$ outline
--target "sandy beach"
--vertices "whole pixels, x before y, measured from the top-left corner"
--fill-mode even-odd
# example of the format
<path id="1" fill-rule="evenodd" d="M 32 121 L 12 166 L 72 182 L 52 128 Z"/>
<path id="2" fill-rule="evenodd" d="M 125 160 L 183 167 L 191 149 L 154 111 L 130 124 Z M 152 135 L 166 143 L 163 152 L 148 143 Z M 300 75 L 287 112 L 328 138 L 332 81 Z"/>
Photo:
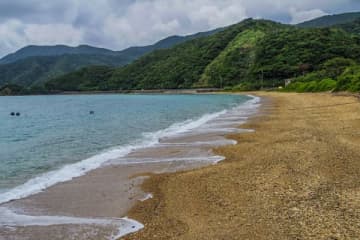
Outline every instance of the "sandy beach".
<path id="1" fill-rule="evenodd" d="M 169 174 L 154 175 L 143 183 L 144 191 L 154 193 L 154 198 L 136 205 L 129 213 L 130 217 L 142 222 L 145 226 L 143 230 L 128 236 L 124 239 L 346 239 L 358 239 L 360 235 L 360 105 L 358 97 L 348 96 L 335 96 L 327 94 L 257 93 L 265 99 L 261 112 L 243 127 L 254 129 L 253 133 L 234 134 L 228 137 L 238 141 L 237 145 L 220 147 L 215 150 L 217 154 L 226 156 L 226 160 L 216 165 L 196 170 Z"/>

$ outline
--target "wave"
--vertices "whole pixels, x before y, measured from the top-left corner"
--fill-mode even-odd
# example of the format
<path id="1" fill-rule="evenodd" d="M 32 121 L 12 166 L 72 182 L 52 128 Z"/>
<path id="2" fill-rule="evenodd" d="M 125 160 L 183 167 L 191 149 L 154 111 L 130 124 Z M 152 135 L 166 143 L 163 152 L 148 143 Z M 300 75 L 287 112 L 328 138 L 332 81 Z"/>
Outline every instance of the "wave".
<path id="1" fill-rule="evenodd" d="M 55 216 L 31 216 L 19 214 L 9 209 L 0 207 L 0 226 L 5 226 L 16 227 L 20 226 L 24 227 L 29 226 L 42 226 L 65 225 L 73 224 L 78 225 L 88 225 L 109 226 L 113 226 L 115 231 L 112 235 L 107 238 L 110 240 L 114 240 L 134 232 L 138 231 L 144 227 L 144 225 L 134 220 L 127 218 L 81 218 L 77 217 Z"/>
<path id="2" fill-rule="evenodd" d="M 48 172 L 31 179 L 25 183 L 14 188 L 6 192 L 0 194 L 0 204 L 30 196 L 43 191 L 48 188 L 57 184 L 69 181 L 77 177 L 83 176 L 87 173 L 100 167 L 105 163 L 125 156 L 135 150 L 138 149 L 150 147 L 158 144 L 160 139 L 165 137 L 169 137 L 188 132 L 205 124 L 208 122 L 221 116 L 228 112 L 237 111 L 247 111 L 251 112 L 251 109 L 256 109 L 261 98 L 249 95 L 247 95 L 253 99 L 247 101 L 232 109 L 222 111 L 210 114 L 206 114 L 199 118 L 194 120 L 189 120 L 174 124 L 167 128 L 156 132 L 144 133 L 142 138 L 131 144 L 110 149 L 104 152 L 73 164 L 66 165 L 60 169 Z M 220 160 L 217 155 L 216 161 Z"/>

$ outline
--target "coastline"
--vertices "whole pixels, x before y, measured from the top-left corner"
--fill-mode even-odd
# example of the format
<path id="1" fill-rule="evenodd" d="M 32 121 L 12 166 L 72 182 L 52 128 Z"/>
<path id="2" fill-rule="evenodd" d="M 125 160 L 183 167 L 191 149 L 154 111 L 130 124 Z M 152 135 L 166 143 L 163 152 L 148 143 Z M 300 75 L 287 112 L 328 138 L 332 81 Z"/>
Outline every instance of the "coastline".
<path id="1" fill-rule="evenodd" d="M 129 212 L 129 217 L 142 222 L 146 228 L 123 239 L 310 239 L 354 239 L 360 235 L 360 203 L 357 199 L 360 195 L 360 184 L 358 180 L 360 176 L 360 133 L 355 129 L 360 129 L 360 104 L 356 96 L 337 96 L 324 94 L 265 93 L 261 92 L 257 95 L 268 100 L 261 107 L 262 112 L 240 127 L 255 129 L 253 133 L 232 134 L 227 137 L 237 141 L 238 145 L 217 147 L 215 153 L 226 157 L 226 160 L 216 165 L 188 171 L 169 174 L 153 175 L 142 184 L 143 190 L 153 194 L 153 198 L 135 205 Z"/>
<path id="2" fill-rule="evenodd" d="M 211 94 L 220 92 L 223 90 L 216 88 L 201 88 L 197 89 L 154 89 L 144 90 L 119 90 L 97 91 L 75 91 L 53 92 L 33 93 L 25 94 L 5 95 L 1 95 L 0 93 L 0 97 L 4 96 L 8 97 L 9 96 L 32 96 L 45 95 L 49 96 L 64 95 L 97 95 L 120 94 Z"/>
<path id="3" fill-rule="evenodd" d="M 212 151 L 213 146 L 231 145 L 236 143 L 223 137 L 230 132 L 238 132 L 247 130 L 240 130 L 236 127 L 247 119 L 257 107 L 257 98 L 252 98 L 231 109 L 204 115 L 198 119 L 188 120 L 182 123 L 177 123 L 164 130 L 154 133 L 154 137 L 159 140 L 158 144 L 145 146 L 127 154 L 123 157 L 110 162 L 100 168 L 90 170 L 88 174 L 81 174 L 70 181 L 61 182 L 34 190 L 36 194 L 19 199 L 10 201 L 0 205 L 0 214 L 12 216 L 14 220 L 0 218 L 0 222 L 5 228 L 0 228 L 0 232 L 3 232 L 5 238 L 13 235 L 21 239 L 31 235 L 32 239 L 43 239 L 47 237 L 54 239 L 64 239 L 66 231 L 70 234 L 77 229 L 76 225 L 85 225 L 89 222 L 108 222 L 114 218 L 124 217 L 127 211 L 137 202 L 146 202 L 152 199 L 148 192 L 141 191 L 139 187 L 144 179 L 144 172 L 157 173 L 182 171 L 214 164 L 224 159 Z M 23 225 L 22 218 L 27 219 L 31 218 L 34 225 Z M 37 221 L 43 223 L 43 219 L 50 219 L 50 226 L 38 225 Z M 16 230 L 10 230 L 6 228 L 7 224 L 12 222 Z M 103 233 L 107 230 L 95 229 L 101 236 L 110 236 Z M 52 179 L 41 178 L 43 184 Z M 121 219 L 130 225 L 132 220 Z M 86 237 L 86 239 L 98 239 L 94 234 L 93 238 Z M 82 172 L 86 172 L 87 168 L 81 168 Z M 83 226 L 75 231 L 82 231 Z M 135 227 L 132 231 L 136 230 L 142 227 Z M 61 235 L 58 229 L 63 229 Z M 72 224 L 76 221 L 80 224 Z M 143 226 L 139 222 L 137 226 Z M 54 179 L 59 181 L 58 176 Z M 17 189 L 14 193 L 18 193 Z"/>

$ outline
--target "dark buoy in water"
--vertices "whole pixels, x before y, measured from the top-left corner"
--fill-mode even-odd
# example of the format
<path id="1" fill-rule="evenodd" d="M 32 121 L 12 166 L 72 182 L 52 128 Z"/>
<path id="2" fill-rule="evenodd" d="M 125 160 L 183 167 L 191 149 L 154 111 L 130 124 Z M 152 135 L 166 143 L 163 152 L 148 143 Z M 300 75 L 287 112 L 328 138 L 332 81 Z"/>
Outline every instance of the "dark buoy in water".
<path id="1" fill-rule="evenodd" d="M 17 111 L 16 116 L 20 116 L 20 113 L 18 112 Z"/>
<path id="2" fill-rule="evenodd" d="M 92 115 L 96 112 L 93 111 L 90 111 L 89 114 Z"/>
<path id="3" fill-rule="evenodd" d="M 11 116 L 15 116 L 15 113 L 13 112 L 10 113 Z"/>

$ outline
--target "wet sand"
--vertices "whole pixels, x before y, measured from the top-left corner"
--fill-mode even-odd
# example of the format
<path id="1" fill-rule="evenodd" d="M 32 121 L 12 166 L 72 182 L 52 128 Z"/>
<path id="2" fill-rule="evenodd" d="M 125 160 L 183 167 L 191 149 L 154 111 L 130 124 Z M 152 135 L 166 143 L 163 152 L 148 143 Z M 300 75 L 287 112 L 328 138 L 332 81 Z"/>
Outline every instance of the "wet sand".
<path id="1" fill-rule="evenodd" d="M 144 182 L 143 190 L 154 193 L 154 198 L 142 203 L 138 203 L 129 213 L 130 217 L 140 221 L 145 225 L 144 229 L 132 235 L 125 237 L 125 239 L 267 239 L 333 239 L 359 239 L 360 233 L 360 103 L 358 98 L 349 96 L 336 96 L 326 94 L 257 93 L 268 101 L 263 104 L 261 114 L 253 118 L 244 127 L 257 130 L 252 133 L 234 134 L 229 137 L 239 142 L 237 145 L 219 147 L 215 150 L 216 154 L 226 156 L 226 160 L 216 165 L 192 171 L 155 175 Z"/>

